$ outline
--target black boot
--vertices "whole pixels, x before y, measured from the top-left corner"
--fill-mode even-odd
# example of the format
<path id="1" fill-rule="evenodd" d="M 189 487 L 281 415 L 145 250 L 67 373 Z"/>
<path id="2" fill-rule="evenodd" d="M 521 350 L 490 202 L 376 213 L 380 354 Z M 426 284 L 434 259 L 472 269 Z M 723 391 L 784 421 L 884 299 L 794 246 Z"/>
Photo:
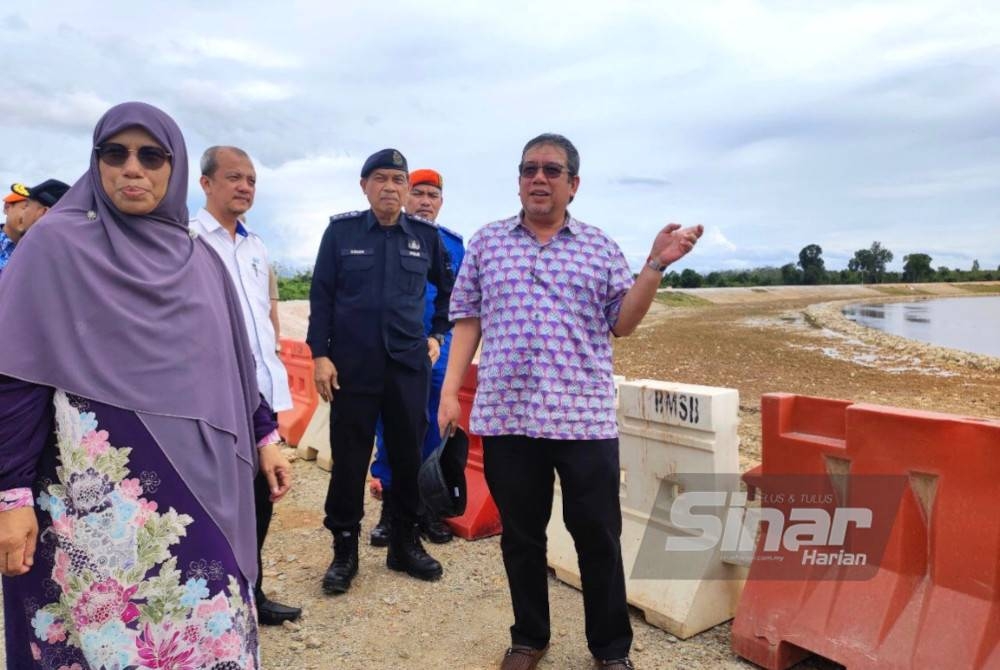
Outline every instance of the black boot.
<path id="1" fill-rule="evenodd" d="M 391 514 L 391 505 L 386 495 L 389 491 L 384 489 L 383 494 L 382 507 L 378 523 L 373 529 L 370 534 L 370 545 L 376 547 L 384 547 L 388 546 L 390 538 Z"/>
<path id="2" fill-rule="evenodd" d="M 428 512 L 421 516 L 419 523 L 420 534 L 432 543 L 437 544 L 444 544 L 450 542 L 453 538 L 453 534 L 450 528 L 443 520 L 433 513 Z"/>
<path id="3" fill-rule="evenodd" d="M 348 591 L 352 581 L 358 570 L 358 531 L 339 530 L 335 532 L 333 545 L 334 551 L 334 558 L 327 570 L 322 581 L 323 591 L 327 594 L 340 594 Z"/>
<path id="4" fill-rule="evenodd" d="M 301 608 L 291 607 L 269 599 L 261 590 L 255 594 L 258 617 L 258 622 L 262 625 L 266 625 L 273 626 L 280 625 L 285 621 L 294 621 L 300 617 L 302 612 Z"/>
<path id="5" fill-rule="evenodd" d="M 443 574 L 443 569 L 440 563 L 426 553 L 421 543 L 417 524 L 401 520 L 397 517 L 392 520 L 386 564 L 392 570 L 405 572 L 411 576 L 428 581 L 438 580 Z"/>

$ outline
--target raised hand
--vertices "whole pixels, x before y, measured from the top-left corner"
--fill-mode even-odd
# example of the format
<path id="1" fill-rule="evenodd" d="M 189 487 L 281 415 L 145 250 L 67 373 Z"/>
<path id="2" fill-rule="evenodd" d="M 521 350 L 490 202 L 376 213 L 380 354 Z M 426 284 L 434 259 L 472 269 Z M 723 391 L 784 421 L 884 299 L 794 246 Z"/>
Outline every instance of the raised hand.
<path id="1" fill-rule="evenodd" d="M 658 232 L 653 242 L 650 259 L 656 261 L 658 265 L 663 266 L 668 265 L 680 259 L 692 250 L 703 233 L 703 225 L 698 225 L 682 228 L 679 224 L 671 223 Z"/>

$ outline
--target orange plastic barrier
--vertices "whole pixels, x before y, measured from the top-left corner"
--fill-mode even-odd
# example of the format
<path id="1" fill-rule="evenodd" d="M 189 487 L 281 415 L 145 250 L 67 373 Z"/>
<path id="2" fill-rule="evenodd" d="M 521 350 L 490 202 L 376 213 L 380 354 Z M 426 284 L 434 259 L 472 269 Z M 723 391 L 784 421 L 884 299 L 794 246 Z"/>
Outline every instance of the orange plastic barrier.
<path id="1" fill-rule="evenodd" d="M 445 519 L 455 534 L 467 540 L 477 539 L 499 534 L 502 529 L 498 511 L 487 487 L 483 469 L 483 446 L 481 437 L 469 431 L 469 421 L 477 385 L 477 364 L 472 364 L 466 374 L 459 396 L 462 412 L 459 424 L 469 436 L 469 453 L 465 472 L 467 483 L 467 507 L 463 516 Z"/>
<path id="2" fill-rule="evenodd" d="M 288 373 L 289 386 L 293 402 L 293 409 L 278 413 L 279 433 L 288 444 L 295 446 L 301 439 L 318 404 L 319 398 L 315 388 L 313 377 L 314 366 L 311 350 L 305 342 L 285 338 L 281 338 L 281 348 L 280 357 Z"/>
<path id="3" fill-rule="evenodd" d="M 891 476 L 900 482 L 886 515 L 874 514 L 871 529 L 884 531 L 884 551 L 865 579 L 842 560 L 788 564 L 758 560 L 766 549 L 763 525 L 732 630 L 732 647 L 737 654 L 770 670 L 784 670 L 813 652 L 854 670 L 1000 669 L 1000 422 L 774 393 L 762 397 L 763 450 L 761 467 L 747 478 L 767 495 L 769 483 L 783 476 L 803 475 L 827 478 L 839 508 L 855 506 L 866 477 Z M 796 569 L 807 573 L 790 580 L 780 578 Z M 852 534 L 848 532 L 846 548 L 852 552 Z"/>

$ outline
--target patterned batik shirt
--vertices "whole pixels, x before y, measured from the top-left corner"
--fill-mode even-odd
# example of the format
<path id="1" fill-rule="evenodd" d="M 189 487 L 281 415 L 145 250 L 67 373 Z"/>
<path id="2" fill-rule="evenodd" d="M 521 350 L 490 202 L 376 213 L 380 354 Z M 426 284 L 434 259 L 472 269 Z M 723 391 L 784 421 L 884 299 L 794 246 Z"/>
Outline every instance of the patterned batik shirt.
<path id="1" fill-rule="evenodd" d="M 0 227 L 0 273 L 5 268 L 10 259 L 16 245 L 5 233 L 2 227 Z"/>
<path id="2" fill-rule="evenodd" d="M 618 245 L 599 229 L 568 217 L 565 226 L 544 245 L 522 224 L 520 215 L 486 225 L 472 237 L 453 291 L 450 306 L 450 319 L 479 318 L 482 326 L 482 348 L 478 372 L 478 386 L 470 422 L 470 431 L 482 435 L 517 435 L 555 439 L 607 439 L 617 437 L 610 335 L 633 277 Z"/>

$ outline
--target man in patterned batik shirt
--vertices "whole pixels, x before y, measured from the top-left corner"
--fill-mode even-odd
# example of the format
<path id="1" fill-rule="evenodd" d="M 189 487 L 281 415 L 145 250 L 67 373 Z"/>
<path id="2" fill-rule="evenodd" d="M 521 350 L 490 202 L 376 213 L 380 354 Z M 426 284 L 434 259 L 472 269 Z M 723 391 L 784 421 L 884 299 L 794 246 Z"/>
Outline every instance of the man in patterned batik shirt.
<path id="1" fill-rule="evenodd" d="M 561 135 L 545 134 L 530 140 L 522 152 L 519 174 L 520 214 L 482 227 L 471 239 L 451 299 L 450 318 L 456 322 L 438 418 L 442 432 L 459 420 L 458 389 L 481 338 L 482 344 L 477 390 L 469 429 L 483 437 L 485 476 L 501 517 L 503 532 L 501 544 L 514 612 L 512 643 L 502 660 L 501 670 L 532 670 L 547 651 L 550 635 L 547 589 L 546 532 L 552 505 L 554 471 L 559 474 L 564 502 L 564 520 L 577 548 L 582 579 L 588 645 L 598 668 L 632 669 L 628 656 L 632 640 L 620 547 L 619 462 L 610 335 L 625 336 L 633 332 L 647 311 L 666 267 L 689 252 L 702 234 L 702 226 L 683 228 L 671 223 L 656 234 L 650 255 L 635 280 L 620 248 L 605 233 L 572 217 L 567 209 L 580 184 L 578 152 L 570 141 Z"/>

